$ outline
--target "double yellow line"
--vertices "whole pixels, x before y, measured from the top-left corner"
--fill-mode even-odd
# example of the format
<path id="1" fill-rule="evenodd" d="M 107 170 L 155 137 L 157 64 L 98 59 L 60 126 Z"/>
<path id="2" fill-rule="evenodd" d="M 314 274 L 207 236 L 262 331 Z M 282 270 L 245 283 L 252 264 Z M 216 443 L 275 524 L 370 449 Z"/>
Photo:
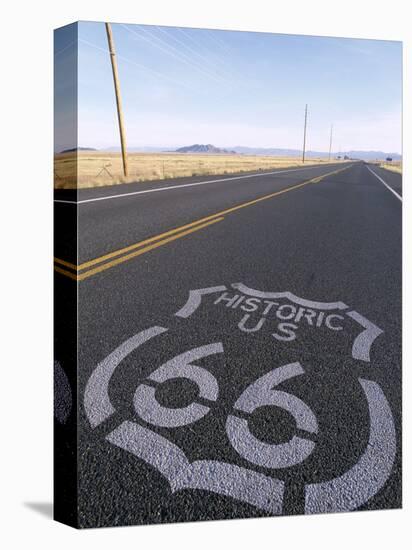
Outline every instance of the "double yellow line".
<path id="1" fill-rule="evenodd" d="M 96 274 L 106 270 L 183 237 L 223 220 L 226 215 L 241 209 L 275 197 L 300 188 L 313 183 L 317 183 L 326 177 L 336 174 L 349 168 L 345 167 L 287 188 L 232 207 L 152 237 L 77 265 L 58 258 L 54 258 L 54 267 L 55 271 L 67 277 L 76 281 L 81 281 Z"/>
<path id="2" fill-rule="evenodd" d="M 94 259 L 83 263 L 77 266 L 73 264 L 57 258 L 54 259 L 56 271 L 75 280 L 80 281 L 105 270 L 143 254 L 210 225 L 223 220 L 222 216 L 205 223 L 200 223 L 202 220 L 188 224 L 139 242 Z M 59 264 L 73 271 L 69 271 L 55 264 Z"/>

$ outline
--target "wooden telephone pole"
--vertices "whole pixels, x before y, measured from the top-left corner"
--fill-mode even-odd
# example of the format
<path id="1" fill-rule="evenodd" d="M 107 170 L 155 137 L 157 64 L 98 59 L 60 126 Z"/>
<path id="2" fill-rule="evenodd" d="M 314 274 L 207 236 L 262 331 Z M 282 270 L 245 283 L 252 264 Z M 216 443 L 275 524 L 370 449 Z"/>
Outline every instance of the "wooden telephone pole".
<path id="1" fill-rule="evenodd" d="M 128 169 L 126 145 L 126 139 L 124 125 L 122 106 L 121 100 L 119 79 L 114 45 L 112 32 L 110 23 L 105 23 L 110 55 L 114 84 L 117 108 L 120 137 L 124 176 L 128 176 Z"/>
<path id="2" fill-rule="evenodd" d="M 332 143 L 333 131 L 333 123 L 331 126 L 330 135 L 329 152 L 329 162 L 331 158 Z"/>
<path id="3" fill-rule="evenodd" d="M 302 163 L 306 162 L 305 161 L 306 143 L 306 138 L 307 120 L 307 116 L 308 106 L 306 103 L 305 110 L 304 127 L 303 146 Z"/>

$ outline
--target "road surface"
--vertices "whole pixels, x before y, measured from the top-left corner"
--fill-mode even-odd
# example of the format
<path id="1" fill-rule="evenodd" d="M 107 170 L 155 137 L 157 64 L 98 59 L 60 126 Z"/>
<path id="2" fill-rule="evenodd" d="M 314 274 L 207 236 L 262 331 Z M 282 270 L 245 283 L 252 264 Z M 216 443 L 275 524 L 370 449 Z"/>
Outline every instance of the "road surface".
<path id="1" fill-rule="evenodd" d="M 68 316 L 56 316 L 56 357 L 70 383 L 73 400 L 78 399 L 79 523 L 81 527 L 390 508 L 401 507 L 401 295 L 402 205 L 401 176 L 360 162 L 246 175 L 195 178 L 56 193 L 55 212 L 56 227 L 55 256 L 57 306 L 72 308 Z M 76 407 L 66 408 L 59 425 L 69 431 L 76 417 Z M 78 295 L 78 345 L 75 349 L 76 319 L 73 305 Z M 78 226 L 78 243 L 67 235 Z M 74 384 L 77 358 L 79 385 Z"/>

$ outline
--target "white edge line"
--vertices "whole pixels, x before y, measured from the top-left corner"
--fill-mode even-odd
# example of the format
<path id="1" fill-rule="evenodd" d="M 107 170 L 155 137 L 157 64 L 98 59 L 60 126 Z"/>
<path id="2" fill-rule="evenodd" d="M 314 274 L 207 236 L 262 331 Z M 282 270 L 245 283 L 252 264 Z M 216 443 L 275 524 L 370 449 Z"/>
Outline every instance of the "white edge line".
<path id="1" fill-rule="evenodd" d="M 368 166 L 366 166 L 371 173 L 384 185 L 390 191 L 402 202 L 403 202 L 402 197 L 388 185 L 385 181 Z"/>
<path id="2" fill-rule="evenodd" d="M 54 202 L 60 203 L 69 204 L 77 205 L 78 203 L 79 202 L 66 200 L 54 199 Z"/>
<path id="3" fill-rule="evenodd" d="M 314 169 L 315 168 L 320 168 L 321 166 L 317 165 L 303 168 L 291 169 L 281 171 L 277 171 L 239 176 L 191 183 L 151 189 L 108 196 L 86 199 L 79 201 L 73 201 L 54 199 L 54 202 L 70 204 L 81 204 L 100 201 L 125 197 L 135 195 L 157 192 L 186 187 L 198 186 L 213 183 L 222 182 L 255 177 L 260 177 L 298 171 Z"/>

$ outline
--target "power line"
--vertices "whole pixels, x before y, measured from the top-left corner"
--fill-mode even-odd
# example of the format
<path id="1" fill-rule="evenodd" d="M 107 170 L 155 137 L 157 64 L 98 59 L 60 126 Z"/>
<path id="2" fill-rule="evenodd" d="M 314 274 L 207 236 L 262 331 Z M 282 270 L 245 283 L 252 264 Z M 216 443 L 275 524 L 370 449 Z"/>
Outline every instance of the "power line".
<path id="1" fill-rule="evenodd" d="M 54 57 L 56 57 L 65 51 L 76 43 L 76 41 L 73 41 L 71 42 L 60 50 L 54 53 Z"/>
<path id="2" fill-rule="evenodd" d="M 165 42 L 151 33 L 146 29 L 140 27 L 138 29 L 153 39 L 151 41 L 147 36 L 143 36 L 127 26 L 123 24 L 121 25 L 131 33 L 135 35 L 139 38 L 145 41 L 151 45 L 156 47 L 168 55 L 181 62 L 198 71 L 205 76 L 214 80 L 221 85 L 223 81 L 226 85 L 227 82 L 222 80 L 221 78 L 217 78 L 212 74 L 206 71 L 200 67 L 184 54 L 169 44 Z"/>
<path id="3" fill-rule="evenodd" d="M 205 29 L 207 30 L 203 30 L 203 32 L 207 33 L 217 45 L 225 50 L 228 54 L 232 55 L 233 52 L 230 50 L 232 49 L 227 46 L 228 45 L 213 33 L 217 32 L 219 31 L 212 31 Z"/>
<path id="4" fill-rule="evenodd" d="M 217 81 L 231 85 L 232 83 L 223 76 L 217 73 L 211 72 L 208 67 L 204 67 L 194 60 L 188 55 L 169 43 L 164 41 L 146 28 L 140 27 L 140 31 L 141 30 L 153 38 L 154 38 L 166 47 L 170 48 L 180 56 L 184 56 L 184 58 L 198 70 L 199 70 L 209 77 Z M 194 54 L 199 55 L 195 51 Z"/>
<path id="5" fill-rule="evenodd" d="M 198 91 L 193 87 L 188 85 L 182 81 L 172 78 L 162 73 L 160 73 L 146 66 L 132 60 L 122 55 L 117 54 L 117 58 L 128 63 L 133 65 L 142 70 L 152 74 L 155 76 L 168 80 L 173 83 L 181 86 L 191 91 Z M 86 40 L 78 38 L 80 39 L 78 41 L 83 43 L 88 46 L 93 48 L 107 55 L 108 50 L 100 47 Z"/>
<path id="6" fill-rule="evenodd" d="M 197 46 L 201 45 L 200 46 L 207 51 L 207 54 L 210 55 L 210 54 L 218 61 L 226 72 L 230 72 L 234 74 L 228 66 L 226 62 L 223 58 L 219 56 L 213 51 L 212 54 L 211 53 L 209 47 L 202 44 L 200 40 L 196 41 L 190 34 L 183 29 L 181 28 L 176 29 L 185 36 L 194 44 Z M 216 43 L 213 39 L 214 44 L 218 45 L 220 49 L 222 49 L 220 45 Z M 204 32 L 198 35 L 200 36 L 204 36 Z"/>
<path id="7" fill-rule="evenodd" d="M 189 46 L 177 38 L 173 35 L 170 34 L 165 30 L 158 26 L 157 25 L 156 29 L 163 34 L 164 34 L 169 38 L 173 39 L 176 42 L 182 46 L 205 63 L 209 65 L 211 64 L 210 60 L 205 57 L 201 54 L 197 52 Z M 182 29 L 178 29 L 176 30 L 180 30 Z"/>

